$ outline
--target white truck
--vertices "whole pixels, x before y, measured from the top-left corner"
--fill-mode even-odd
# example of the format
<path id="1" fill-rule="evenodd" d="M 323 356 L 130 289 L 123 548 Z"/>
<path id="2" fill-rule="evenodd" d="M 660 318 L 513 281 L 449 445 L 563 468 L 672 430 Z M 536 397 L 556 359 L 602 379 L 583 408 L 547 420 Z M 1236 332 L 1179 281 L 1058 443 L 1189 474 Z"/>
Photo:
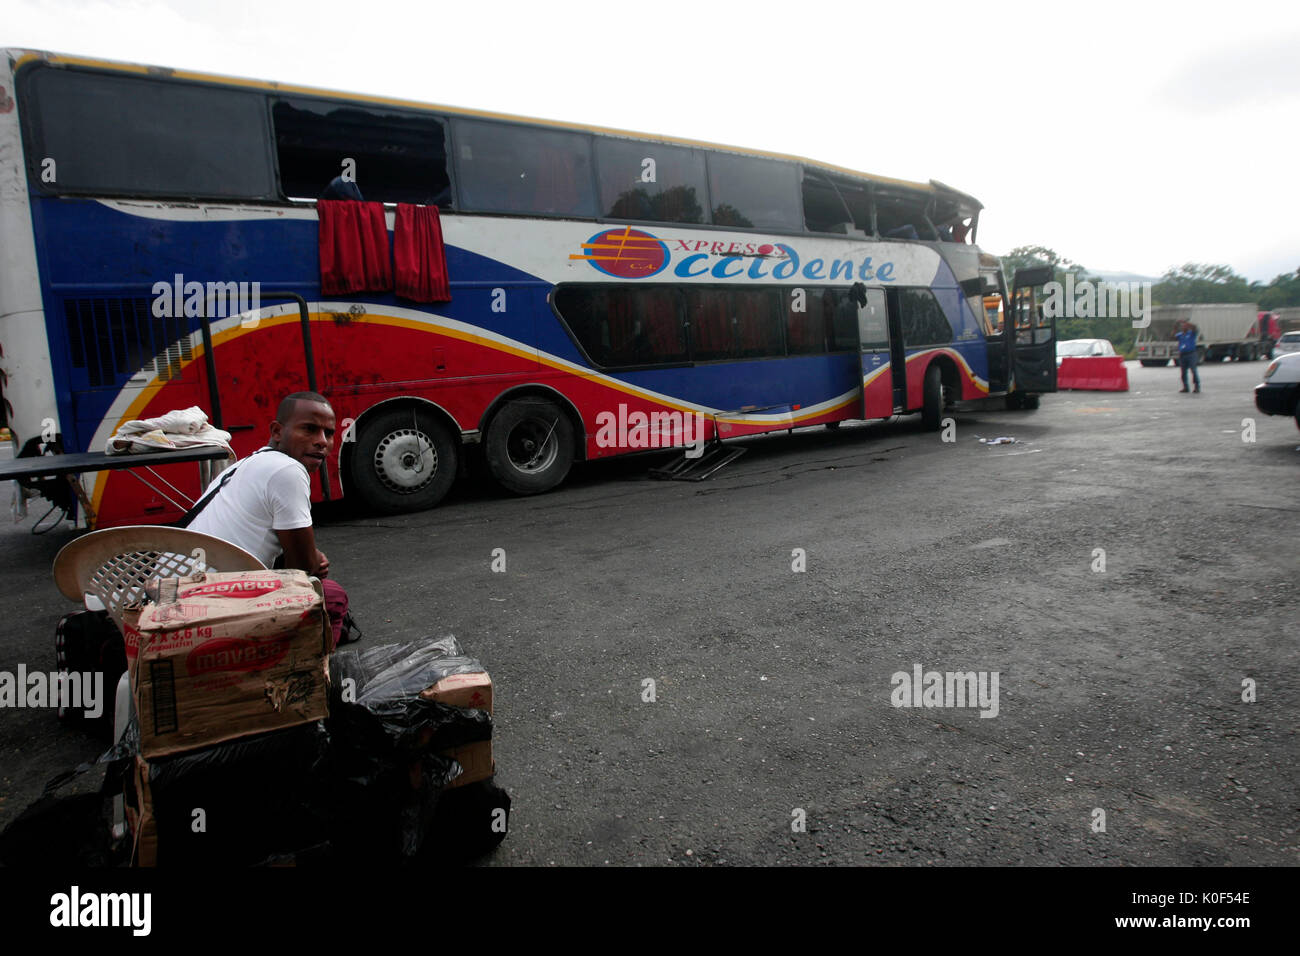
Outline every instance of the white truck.
<path id="1" fill-rule="evenodd" d="M 1267 357 L 1272 343 L 1262 338 L 1258 320 L 1259 310 L 1255 303 L 1197 304 L 1158 306 L 1150 309 L 1150 326 L 1139 330 L 1135 343 L 1137 357 L 1144 366 L 1162 366 L 1178 356 L 1178 344 L 1174 334 L 1176 324 L 1184 318 L 1198 328 L 1198 357 L 1200 361 L 1220 361 L 1227 358 L 1243 361 L 1252 361 Z"/>

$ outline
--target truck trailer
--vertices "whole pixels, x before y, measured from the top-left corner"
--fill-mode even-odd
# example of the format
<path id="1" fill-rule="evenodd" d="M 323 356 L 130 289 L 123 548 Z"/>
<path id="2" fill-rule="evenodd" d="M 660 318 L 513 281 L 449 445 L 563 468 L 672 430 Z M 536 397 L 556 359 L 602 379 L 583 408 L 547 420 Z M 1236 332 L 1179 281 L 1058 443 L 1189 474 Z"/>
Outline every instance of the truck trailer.
<path id="1" fill-rule="evenodd" d="M 1268 336 L 1267 324 L 1261 329 L 1258 306 L 1253 303 L 1193 304 L 1157 306 L 1150 310 L 1150 324 L 1139 331 L 1136 341 L 1136 353 L 1143 366 L 1162 366 L 1178 356 L 1178 343 L 1175 337 L 1175 326 L 1182 320 L 1187 319 L 1198 328 L 1197 351 L 1200 362 L 1220 361 L 1226 358 L 1241 361 L 1252 361 L 1269 356 L 1273 342 Z"/>

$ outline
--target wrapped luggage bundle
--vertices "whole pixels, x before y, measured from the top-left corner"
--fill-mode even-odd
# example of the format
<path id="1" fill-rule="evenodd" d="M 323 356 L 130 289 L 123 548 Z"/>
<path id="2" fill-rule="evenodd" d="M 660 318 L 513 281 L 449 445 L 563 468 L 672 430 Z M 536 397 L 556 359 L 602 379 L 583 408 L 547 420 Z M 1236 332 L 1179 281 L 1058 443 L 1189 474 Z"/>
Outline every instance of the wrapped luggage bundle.
<path id="1" fill-rule="evenodd" d="M 348 852 L 384 852 L 395 844 L 401 856 L 438 855 L 447 847 L 425 845 L 430 832 L 454 829 L 446 808 L 481 803 L 483 793 L 493 793 L 495 816 L 476 812 L 476 819 L 467 823 L 472 843 L 477 838 L 480 852 L 503 838 L 509 798 L 491 783 L 492 682 L 480 663 L 466 655 L 452 635 L 434 641 L 338 651 L 330 658 L 330 726 L 336 764 L 354 792 L 342 802 L 353 819 L 340 831 Z M 479 783 L 475 795 L 447 800 L 443 788 L 456 788 Z"/>
<path id="2" fill-rule="evenodd" d="M 323 720 L 150 760 L 136 754 L 133 760 L 128 804 L 133 836 L 132 861 L 139 866 L 182 865 L 246 866 L 289 859 L 314 851 L 327 855 L 336 788 L 330 762 L 329 740 Z"/>

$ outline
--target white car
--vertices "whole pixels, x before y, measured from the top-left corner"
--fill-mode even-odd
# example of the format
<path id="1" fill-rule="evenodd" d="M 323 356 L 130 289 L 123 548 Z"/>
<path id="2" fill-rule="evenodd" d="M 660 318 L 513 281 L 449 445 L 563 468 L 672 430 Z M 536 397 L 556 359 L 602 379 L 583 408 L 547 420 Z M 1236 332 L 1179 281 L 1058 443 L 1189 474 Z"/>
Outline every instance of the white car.
<path id="1" fill-rule="evenodd" d="M 1068 357 L 1094 357 L 1113 356 L 1117 354 L 1109 340 L 1099 339 L 1073 339 L 1075 340 L 1057 341 L 1056 346 L 1056 363 L 1059 368 L 1063 358 Z"/>
<path id="2" fill-rule="evenodd" d="M 1295 416 L 1297 427 L 1300 427 L 1300 353 L 1291 353 L 1279 357 L 1270 362 L 1264 373 L 1264 381 L 1254 389 L 1256 407 L 1262 412 L 1269 415 Z"/>
<path id="3" fill-rule="evenodd" d="M 1274 346 L 1274 356 L 1279 355 L 1300 352 L 1300 331 L 1291 331 L 1283 334 Z"/>

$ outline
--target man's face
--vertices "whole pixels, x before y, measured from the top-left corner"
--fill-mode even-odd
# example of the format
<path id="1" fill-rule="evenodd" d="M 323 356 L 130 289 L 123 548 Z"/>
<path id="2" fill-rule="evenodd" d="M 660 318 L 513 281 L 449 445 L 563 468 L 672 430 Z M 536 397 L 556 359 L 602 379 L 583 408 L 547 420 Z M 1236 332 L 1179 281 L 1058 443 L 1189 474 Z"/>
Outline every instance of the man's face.
<path id="1" fill-rule="evenodd" d="M 295 405 L 287 423 L 274 421 L 271 426 L 271 446 L 300 462 L 310 474 L 320 467 L 331 447 L 335 430 L 335 414 L 327 404 L 298 400 Z"/>

